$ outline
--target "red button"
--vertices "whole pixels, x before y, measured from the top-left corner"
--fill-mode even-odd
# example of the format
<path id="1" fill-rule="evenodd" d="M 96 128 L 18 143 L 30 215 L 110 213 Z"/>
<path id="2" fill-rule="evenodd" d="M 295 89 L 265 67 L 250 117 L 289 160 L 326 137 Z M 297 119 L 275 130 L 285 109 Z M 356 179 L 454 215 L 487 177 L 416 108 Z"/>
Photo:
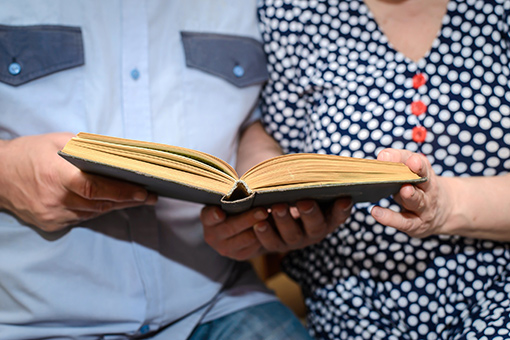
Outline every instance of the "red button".
<path id="1" fill-rule="evenodd" d="M 426 83 L 426 79 L 424 75 L 421 73 L 419 73 L 413 76 L 413 86 L 415 89 L 419 89 L 418 88 Z"/>
<path id="2" fill-rule="evenodd" d="M 418 143 L 422 143 L 424 142 L 426 138 L 427 132 L 426 128 L 422 126 L 416 126 L 418 127 L 414 127 L 412 131 L 412 140 Z"/>
<path id="3" fill-rule="evenodd" d="M 411 111 L 413 115 L 419 116 L 427 111 L 427 106 L 421 101 L 415 101 L 411 103 Z"/>

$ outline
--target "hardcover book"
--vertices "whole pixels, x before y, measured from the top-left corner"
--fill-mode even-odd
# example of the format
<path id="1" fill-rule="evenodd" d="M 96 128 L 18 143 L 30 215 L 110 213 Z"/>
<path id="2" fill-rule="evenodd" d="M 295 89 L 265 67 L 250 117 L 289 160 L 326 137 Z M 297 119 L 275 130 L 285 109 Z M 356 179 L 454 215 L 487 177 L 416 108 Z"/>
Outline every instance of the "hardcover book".
<path id="1" fill-rule="evenodd" d="M 338 198 L 348 196 L 355 202 L 374 202 L 398 192 L 401 186 L 406 183 L 419 183 L 427 180 L 413 173 L 405 164 L 332 155 L 304 153 L 289 154 L 271 158 L 256 165 L 241 176 L 226 162 L 212 155 L 198 151 L 181 147 L 155 143 L 87 133 L 80 133 L 69 141 L 59 153 L 64 158 L 85 172 L 107 176 L 136 183 L 162 196 L 210 205 L 219 205 L 228 213 L 238 213 L 257 206 L 269 206 L 275 203 L 291 203 L 305 199 L 313 199 L 323 203 Z"/>

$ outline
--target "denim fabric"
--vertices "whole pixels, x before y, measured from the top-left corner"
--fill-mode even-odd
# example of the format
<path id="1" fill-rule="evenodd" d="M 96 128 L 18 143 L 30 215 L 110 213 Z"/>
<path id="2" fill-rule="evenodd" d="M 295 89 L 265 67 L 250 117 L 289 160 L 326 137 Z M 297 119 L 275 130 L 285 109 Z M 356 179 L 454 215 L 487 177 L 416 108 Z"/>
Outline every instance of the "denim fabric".
<path id="1" fill-rule="evenodd" d="M 245 309 L 199 326 L 188 340 L 284 340 L 289 339 L 296 340 L 310 340 L 312 339 L 305 328 L 294 314 L 285 306 L 279 302 L 270 302 Z"/>

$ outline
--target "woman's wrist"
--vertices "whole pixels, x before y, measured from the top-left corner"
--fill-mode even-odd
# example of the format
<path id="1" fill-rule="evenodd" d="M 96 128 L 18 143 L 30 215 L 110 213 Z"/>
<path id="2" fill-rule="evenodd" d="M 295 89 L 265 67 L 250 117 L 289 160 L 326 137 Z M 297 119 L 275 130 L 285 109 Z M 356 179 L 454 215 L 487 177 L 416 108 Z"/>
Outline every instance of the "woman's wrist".
<path id="1" fill-rule="evenodd" d="M 510 203 L 510 195 L 507 190 L 510 190 L 510 176 L 483 177 L 467 177 L 441 178 L 441 185 L 444 186 L 447 193 L 443 206 L 447 207 L 445 222 L 442 229 L 443 233 L 451 235 L 457 235 L 466 237 L 499 241 L 510 241 L 510 212 L 508 212 L 508 206 Z"/>
<path id="2" fill-rule="evenodd" d="M 442 234 L 452 235 L 467 236 L 473 234 L 473 227 L 464 205 L 462 204 L 462 200 L 464 188 L 459 178 L 445 177 L 438 177 L 439 184 L 442 188 L 442 200 L 439 204 L 441 210 L 444 215 L 443 221 L 440 227 Z"/>

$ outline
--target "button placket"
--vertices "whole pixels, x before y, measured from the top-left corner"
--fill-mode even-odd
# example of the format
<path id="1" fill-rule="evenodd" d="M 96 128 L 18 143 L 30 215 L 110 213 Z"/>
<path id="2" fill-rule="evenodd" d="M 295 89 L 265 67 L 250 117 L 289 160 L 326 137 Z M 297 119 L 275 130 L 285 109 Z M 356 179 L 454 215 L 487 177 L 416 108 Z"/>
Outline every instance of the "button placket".
<path id="1" fill-rule="evenodd" d="M 152 139 L 151 106 L 149 88 L 149 67 L 148 44 L 149 35 L 148 30 L 148 24 L 146 10 L 146 3 L 142 1 L 132 0 L 125 0 L 121 2 L 122 4 L 122 34 L 121 38 L 122 54 L 122 110 L 125 136 L 133 139 L 148 140 Z"/>
<path id="2" fill-rule="evenodd" d="M 420 144 L 424 142 L 426 138 L 427 132 L 426 127 L 419 125 L 412 128 L 412 137 L 413 141 Z M 427 109 L 427 105 L 423 101 L 419 100 L 415 100 L 410 104 L 411 113 L 417 117 L 421 116 L 426 113 Z M 424 74 L 419 72 L 414 75 L 412 79 L 413 87 L 416 90 L 425 85 L 427 80 Z"/>

